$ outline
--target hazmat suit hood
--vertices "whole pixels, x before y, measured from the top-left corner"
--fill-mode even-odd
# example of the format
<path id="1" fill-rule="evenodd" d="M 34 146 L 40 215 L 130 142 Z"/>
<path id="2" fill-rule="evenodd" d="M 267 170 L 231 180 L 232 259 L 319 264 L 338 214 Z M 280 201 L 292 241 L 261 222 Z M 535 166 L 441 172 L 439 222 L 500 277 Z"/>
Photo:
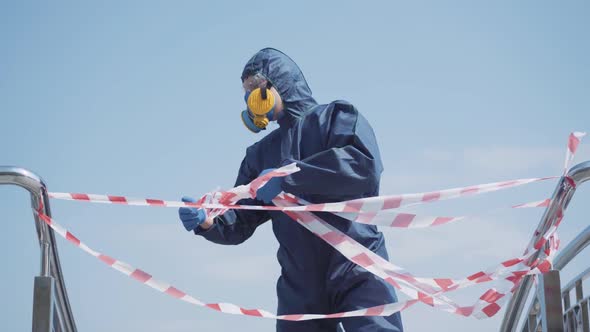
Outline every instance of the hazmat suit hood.
<path id="1" fill-rule="evenodd" d="M 300 117 L 317 104 L 302 72 L 295 62 L 289 57 L 281 51 L 271 48 L 264 48 L 258 52 L 248 61 L 243 70 L 241 77 L 242 82 L 248 77 L 259 73 L 266 77 L 277 90 L 281 97 L 285 107 L 284 111 L 290 116 L 296 118 Z"/>

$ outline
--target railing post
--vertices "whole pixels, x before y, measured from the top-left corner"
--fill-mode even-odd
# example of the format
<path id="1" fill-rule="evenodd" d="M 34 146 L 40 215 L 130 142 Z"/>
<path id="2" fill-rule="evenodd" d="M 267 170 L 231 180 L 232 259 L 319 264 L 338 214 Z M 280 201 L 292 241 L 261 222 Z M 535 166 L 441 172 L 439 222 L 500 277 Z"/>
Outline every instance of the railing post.
<path id="1" fill-rule="evenodd" d="M 32 332 L 52 332 L 53 330 L 54 295 L 55 289 L 55 282 L 53 278 L 48 276 L 39 276 L 35 278 L 34 286 L 33 309 L 33 313 Z"/>
<path id="2" fill-rule="evenodd" d="M 559 271 L 555 270 L 551 270 L 539 276 L 538 295 L 540 306 L 540 314 L 542 318 L 542 332 L 564 332 L 563 316 L 563 312 L 561 300 L 561 288 Z"/>
<path id="3" fill-rule="evenodd" d="M 583 290 L 583 284 L 581 279 L 576 281 L 575 287 L 576 291 L 576 299 L 579 304 L 580 304 L 581 316 L 581 320 L 583 331 L 584 332 L 588 332 L 590 329 L 588 307 L 588 301 L 581 301 L 584 299 Z"/>

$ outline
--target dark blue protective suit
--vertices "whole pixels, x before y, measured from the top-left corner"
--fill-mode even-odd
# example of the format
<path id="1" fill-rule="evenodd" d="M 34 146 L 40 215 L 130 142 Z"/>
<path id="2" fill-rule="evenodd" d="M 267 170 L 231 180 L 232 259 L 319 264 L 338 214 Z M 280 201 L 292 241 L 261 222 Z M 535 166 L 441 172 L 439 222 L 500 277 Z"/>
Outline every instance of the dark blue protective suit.
<path id="1" fill-rule="evenodd" d="M 239 170 L 236 186 L 248 183 L 265 170 L 295 162 L 302 170 L 285 178 L 282 189 L 313 203 L 332 202 L 379 195 L 380 175 L 383 169 L 376 140 L 370 125 L 350 103 L 337 101 L 327 105 L 317 105 L 301 71 L 289 57 L 275 49 L 262 49 L 245 66 L 242 78 L 258 73 L 264 74 L 278 91 L 285 105 L 285 113 L 279 120 L 280 127 L 249 147 Z M 194 232 L 218 244 L 238 244 L 248 239 L 259 225 L 271 219 L 274 233 L 280 244 L 277 257 L 283 271 L 277 283 L 278 314 L 315 313 L 330 313 L 348 311 L 397 301 L 394 289 L 380 279 L 348 260 L 330 246 L 281 212 L 231 210 L 215 219 L 214 226 L 205 231 L 199 228 Z M 403 331 L 399 313 L 389 317 L 366 317 L 307 321 L 299 322 L 277 321 L 277 331 L 336 331 L 336 326 L 341 320 L 346 331 Z M 388 259 L 383 236 L 374 226 L 355 223 L 327 213 L 316 214 L 383 258 Z M 254 200 L 242 200 L 240 204 L 263 204 Z"/>

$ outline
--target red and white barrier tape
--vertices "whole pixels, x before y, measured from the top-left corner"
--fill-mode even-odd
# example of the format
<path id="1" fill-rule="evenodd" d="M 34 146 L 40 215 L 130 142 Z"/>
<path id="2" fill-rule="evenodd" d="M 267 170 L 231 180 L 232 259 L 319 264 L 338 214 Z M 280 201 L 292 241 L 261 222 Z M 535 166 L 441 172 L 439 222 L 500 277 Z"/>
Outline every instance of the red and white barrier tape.
<path id="1" fill-rule="evenodd" d="M 287 207 L 243 205 L 226 204 L 229 200 L 236 201 L 235 197 L 246 198 L 251 198 L 256 196 L 251 195 L 242 188 L 237 191 L 212 193 L 220 203 L 210 203 L 203 201 L 193 203 L 167 200 L 145 198 L 136 198 L 121 196 L 75 193 L 50 192 L 49 197 L 54 199 L 82 201 L 94 203 L 115 204 L 142 206 L 175 207 L 193 207 L 209 209 L 235 209 L 281 211 L 298 211 L 344 213 L 357 213 L 361 212 L 376 213 L 391 209 L 396 209 L 403 206 L 414 205 L 464 197 L 470 195 L 475 195 L 512 188 L 528 184 L 557 178 L 557 176 L 550 177 L 512 180 L 443 190 L 432 192 L 372 197 L 341 202 Z M 287 175 L 283 170 L 287 167 L 293 172 L 299 170 L 294 163 L 281 169 L 280 176 Z M 266 183 L 270 177 L 262 182 Z M 269 173 L 265 176 L 274 174 Z"/>
<path id="2" fill-rule="evenodd" d="M 568 143 L 566 151 L 566 156 L 565 160 L 564 173 L 565 174 L 568 172 L 578 147 L 581 142 L 581 139 L 586 136 L 586 132 L 574 132 L 569 135 Z"/>
<path id="3" fill-rule="evenodd" d="M 336 212 L 335 214 L 345 219 L 355 222 L 379 226 L 399 228 L 424 228 L 438 226 L 462 220 L 470 216 L 430 216 L 399 212 L 395 210 L 382 210 L 377 212 Z M 208 209 L 212 208 L 220 212 L 236 207 L 247 209 L 253 206 L 207 203 L 190 203 L 166 201 L 157 201 L 165 203 L 159 204 L 155 204 L 153 199 L 147 199 L 145 200 L 128 200 L 132 202 L 141 202 L 141 204 L 128 204 L 131 205 L 148 205 L 144 202 L 150 202 L 154 206 L 164 206 L 168 207 L 187 206 L 200 206 Z M 105 195 L 83 194 L 57 193 L 50 193 L 50 197 L 56 199 L 83 201 L 98 203 L 105 203 Z M 301 211 L 296 207 L 306 207 L 314 205 L 312 204 L 300 206 L 254 206 L 255 210 L 277 210 L 285 212 L 294 211 Z M 519 209 L 526 208 L 547 207 L 550 201 L 549 199 L 515 205 L 510 207 Z"/>
<path id="4" fill-rule="evenodd" d="M 389 262 L 358 243 L 318 217 L 308 212 L 285 212 L 293 219 L 328 243 L 351 261 L 384 280 L 406 295 L 444 311 L 467 316 L 473 315 L 479 318 L 484 318 L 484 316 L 473 311 L 476 306 L 460 306 L 440 294 L 442 293 L 498 279 L 502 275 L 511 274 L 505 279 L 509 281 L 514 280 L 517 275 L 543 272 L 551 266 L 545 263 L 529 267 L 524 264 L 531 254 L 505 261 L 498 267 L 492 271 L 485 272 L 481 271 L 461 280 L 456 280 L 448 278 L 418 278 Z M 288 204 L 305 203 L 290 195 L 284 195 L 284 199 L 276 200 L 275 204 Z M 482 308 L 484 314 L 489 317 L 496 307 L 496 303 L 488 303 L 489 306 Z M 516 270 L 521 267 L 524 270 Z"/>
<path id="5" fill-rule="evenodd" d="M 550 199 L 546 199 L 544 200 L 538 201 L 520 204 L 512 206 L 512 208 L 518 209 L 519 208 L 527 208 L 544 207 L 548 207 L 551 201 Z"/>
<path id="6" fill-rule="evenodd" d="M 484 318 L 493 316 L 516 287 L 524 275 L 543 273 L 551 267 L 551 261 L 559 245 L 556 233 L 559 222 L 544 233 L 540 241 L 531 243 L 523 256 L 505 261 L 497 266 L 461 279 L 416 277 L 372 252 L 318 217 L 310 212 L 333 212 L 358 222 L 382 224 L 395 227 L 427 227 L 450 222 L 465 217 L 427 217 L 435 219 L 429 220 L 425 217 L 388 211 L 404 206 L 460 197 L 505 189 L 539 181 L 551 179 L 556 177 L 514 180 L 426 193 L 368 198 L 337 203 L 309 204 L 294 196 L 282 192 L 273 202 L 277 206 L 252 206 L 234 205 L 239 199 L 256 197 L 256 191 L 272 177 L 289 175 L 299 169 L 293 164 L 264 175 L 247 185 L 237 187 L 225 192 L 215 192 L 204 196 L 196 203 L 189 203 L 148 199 L 141 200 L 118 196 L 58 193 L 50 193 L 51 198 L 115 204 L 180 207 L 187 206 L 207 208 L 210 216 L 217 216 L 229 209 L 280 210 L 325 241 L 351 261 L 384 280 L 409 297 L 408 301 L 389 304 L 347 312 L 326 315 L 314 314 L 298 314 L 277 316 L 261 309 L 245 309 L 229 303 L 214 303 L 206 304 L 166 283 L 155 279 L 148 273 L 91 249 L 49 217 L 37 211 L 41 219 L 71 243 L 117 270 L 153 288 L 189 303 L 207 307 L 226 313 L 290 320 L 301 320 L 361 316 L 387 316 L 420 302 L 454 314 Z M 499 288 L 487 290 L 472 306 L 461 306 L 446 297 L 444 293 L 493 280 L 504 282 Z M 583 134 L 574 132 L 569 138 L 565 170 L 569 167 Z M 512 206 L 518 208 L 548 206 L 549 200 Z M 529 262 L 530 257 L 538 252 L 542 255 L 534 262 Z"/>
<path id="7" fill-rule="evenodd" d="M 528 256 L 503 262 L 501 267 L 486 273 L 480 272 L 462 280 L 416 278 L 388 262 L 348 237 L 321 220 L 317 224 L 328 228 L 328 232 L 319 237 L 324 239 L 337 250 L 347 254 L 350 260 L 381 277 L 382 272 L 372 259 L 385 266 L 386 270 L 392 270 L 386 274 L 386 281 L 412 298 L 411 300 L 372 307 L 353 311 L 329 314 L 305 314 L 275 315 L 263 309 L 246 309 L 230 303 L 205 303 L 182 291 L 168 283 L 154 278 L 149 273 L 90 248 L 73 234 L 38 209 L 37 213 L 42 220 L 61 236 L 77 247 L 118 271 L 152 288 L 188 303 L 213 309 L 225 313 L 295 321 L 343 317 L 366 316 L 388 316 L 394 313 L 405 309 L 418 302 L 422 302 L 449 312 L 461 315 L 468 316 L 472 314 L 476 306 L 460 306 L 445 298 L 441 301 L 442 293 L 497 279 L 500 276 L 511 273 L 514 280 L 518 276 L 543 272 L 542 264 L 534 265 L 521 271 L 507 271 L 511 267 L 522 266 L 522 263 Z M 481 309 L 483 313 L 489 316 L 493 315 L 489 308 L 502 297 L 492 290 L 488 290 L 479 301 L 485 301 L 489 305 Z M 290 212 L 293 218 L 310 230 L 315 230 L 313 234 L 320 235 L 316 231 L 323 229 L 313 225 L 307 217 L 308 212 Z M 352 245 L 343 251 L 338 246 L 345 242 Z M 351 253 L 359 250 L 361 254 L 351 257 Z M 427 290 L 427 293 L 419 291 L 415 289 Z M 434 286 L 439 287 L 437 292 Z"/>
<path id="8" fill-rule="evenodd" d="M 55 199 L 82 201 L 94 203 L 131 205 L 138 206 L 176 207 L 195 207 L 213 210 L 218 214 L 230 209 L 238 209 L 280 211 L 332 212 L 345 219 L 361 223 L 380 226 L 406 228 L 422 228 L 436 226 L 465 219 L 465 216 L 423 216 L 410 213 L 400 213 L 393 210 L 403 206 L 432 202 L 437 200 L 458 198 L 468 195 L 474 195 L 511 188 L 535 182 L 549 180 L 557 177 L 525 179 L 507 181 L 442 190 L 433 192 L 387 196 L 380 196 L 335 203 L 298 205 L 294 206 L 266 206 L 234 205 L 241 198 L 254 198 L 256 191 L 251 188 L 259 188 L 271 178 L 277 176 L 286 176 L 299 170 L 295 164 L 291 164 L 267 174 L 253 181 L 251 185 L 237 187 L 227 192 L 213 192 L 202 197 L 199 201 L 194 203 L 156 199 L 142 199 L 120 196 L 74 193 L 61 193 L 55 192 L 49 193 L 49 197 Z M 537 207 L 543 206 L 548 203 L 543 201 L 518 205 L 514 208 Z"/>

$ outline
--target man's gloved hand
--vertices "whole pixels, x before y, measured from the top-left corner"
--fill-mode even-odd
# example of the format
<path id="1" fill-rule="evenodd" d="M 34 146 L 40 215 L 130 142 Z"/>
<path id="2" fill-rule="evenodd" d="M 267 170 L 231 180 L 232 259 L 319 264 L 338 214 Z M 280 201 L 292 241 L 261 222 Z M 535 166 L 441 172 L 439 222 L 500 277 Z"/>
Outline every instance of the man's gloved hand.
<path id="1" fill-rule="evenodd" d="M 195 229 L 200 225 L 204 223 L 207 217 L 206 213 L 204 209 L 193 208 L 187 207 L 180 207 L 179 210 L 179 217 L 187 231 L 191 231 Z M 182 199 L 183 202 L 189 202 L 193 203 L 197 201 L 190 197 L 184 197 Z"/>
<path id="2" fill-rule="evenodd" d="M 274 177 L 269 180 L 265 185 L 258 189 L 256 194 L 256 198 L 266 203 L 271 203 L 274 198 L 280 193 L 282 192 L 282 188 L 283 178 L 281 177 Z M 261 172 L 259 176 L 264 175 L 276 169 L 273 168 L 267 169 Z"/>

